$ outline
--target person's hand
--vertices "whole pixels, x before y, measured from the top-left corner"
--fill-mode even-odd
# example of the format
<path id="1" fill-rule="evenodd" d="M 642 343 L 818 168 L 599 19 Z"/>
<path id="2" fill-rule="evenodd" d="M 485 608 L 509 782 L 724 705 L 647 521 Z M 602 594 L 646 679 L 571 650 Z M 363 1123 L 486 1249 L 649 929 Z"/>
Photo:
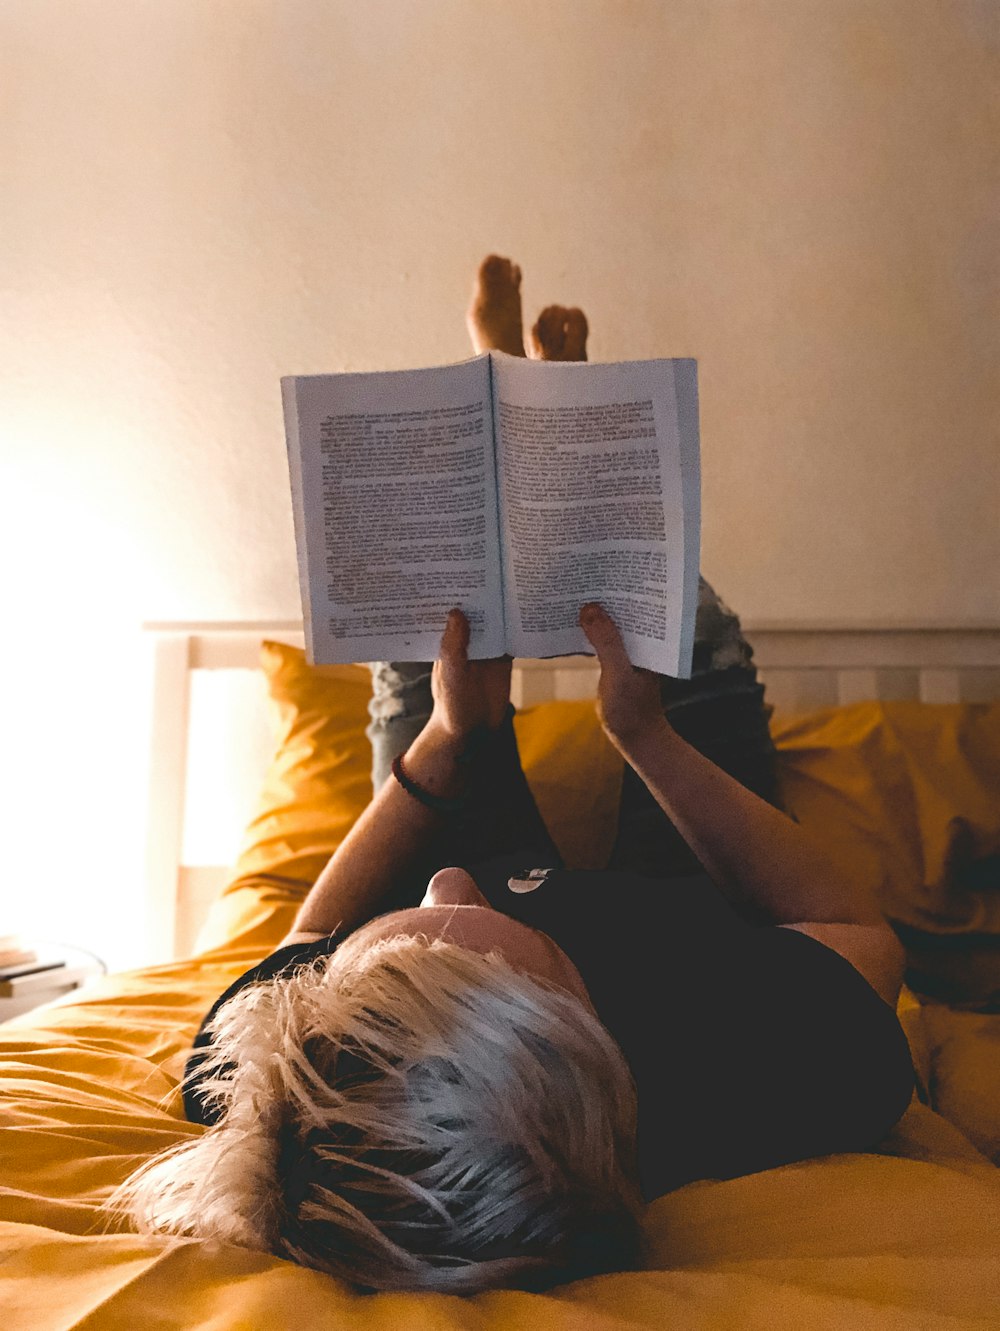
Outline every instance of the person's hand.
<path id="1" fill-rule="evenodd" d="M 480 726 L 496 730 L 503 722 L 510 699 L 512 660 L 510 656 L 470 661 L 467 655 L 471 632 L 468 620 L 460 609 L 453 609 L 449 614 L 441 645 L 440 656 L 433 666 L 431 682 L 434 705 L 432 720 L 450 738 L 463 741 Z"/>
<path id="2" fill-rule="evenodd" d="M 663 715 L 658 677 L 654 672 L 633 666 L 629 660 L 617 625 L 599 603 L 587 603 L 580 609 L 579 622 L 596 653 L 601 667 L 597 708 L 602 725 L 615 746 L 623 751 L 633 745 L 637 739 L 663 722 Z"/>

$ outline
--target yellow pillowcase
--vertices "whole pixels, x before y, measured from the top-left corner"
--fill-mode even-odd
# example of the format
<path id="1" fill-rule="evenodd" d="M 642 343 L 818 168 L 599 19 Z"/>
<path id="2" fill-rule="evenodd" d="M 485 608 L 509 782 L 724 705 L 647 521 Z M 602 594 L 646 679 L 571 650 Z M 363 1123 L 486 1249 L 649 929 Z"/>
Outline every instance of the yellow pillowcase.
<path id="1" fill-rule="evenodd" d="M 894 922 L 908 953 L 908 982 L 922 994 L 986 1009 L 1000 1000 L 1000 891 L 1000 720 L 1000 704 L 929 705 L 911 700 L 829 708 L 791 719 L 775 717 L 771 726 L 779 752 L 782 787 L 788 809 L 820 840 L 848 874 L 875 893 L 886 916 Z"/>
<path id="2" fill-rule="evenodd" d="M 369 670 L 361 665 L 310 667 L 301 649 L 266 641 L 261 653 L 277 747 L 264 782 L 259 810 L 249 825 L 234 874 L 199 936 L 196 951 L 202 953 L 235 943 L 273 948 L 289 929 L 303 897 L 371 798 L 370 747 L 365 733 L 371 687 Z M 616 828 L 623 761 L 601 731 L 592 702 L 550 702 L 518 712 L 514 724 L 524 770 L 547 826 L 566 863 L 572 867 L 603 867 L 610 853 Z"/>
<path id="3" fill-rule="evenodd" d="M 883 906 L 894 919 L 934 931 L 1000 930 L 1000 895 L 962 889 L 954 874 L 961 866 L 1000 852 L 1000 704 L 931 705 L 914 701 L 870 702 L 824 709 L 793 719 L 775 717 L 771 726 L 780 754 L 782 788 L 789 808 L 863 881 L 878 890 Z"/>
<path id="4" fill-rule="evenodd" d="M 370 749 L 365 733 L 371 689 L 370 671 L 362 665 L 309 667 L 301 649 L 266 641 L 261 648 L 261 665 L 266 681 L 276 750 L 265 777 L 258 813 L 248 826 L 236 869 L 237 876 L 270 873 L 312 884 L 371 798 Z"/>

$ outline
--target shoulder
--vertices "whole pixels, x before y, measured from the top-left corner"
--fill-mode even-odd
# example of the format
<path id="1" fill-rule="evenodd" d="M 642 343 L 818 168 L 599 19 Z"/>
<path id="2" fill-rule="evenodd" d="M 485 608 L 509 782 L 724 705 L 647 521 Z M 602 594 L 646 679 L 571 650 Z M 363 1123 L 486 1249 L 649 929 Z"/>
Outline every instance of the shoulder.
<path id="1" fill-rule="evenodd" d="M 770 927 L 804 934 L 839 954 L 857 970 L 885 1003 L 895 1010 L 903 980 L 905 965 L 905 952 L 896 935 L 888 924 L 833 923 L 806 921 Z"/>
<path id="2" fill-rule="evenodd" d="M 337 941 L 332 934 L 294 933 L 287 936 L 278 947 L 241 975 L 218 997 L 200 1027 L 195 1043 L 195 1047 L 208 1042 L 207 1027 L 222 1006 L 248 985 L 280 978 L 287 972 L 291 973 L 298 966 L 318 960 L 334 949 Z"/>
<path id="3" fill-rule="evenodd" d="M 283 949 L 292 945 L 314 943 L 331 937 L 330 933 L 316 932 L 294 932 L 287 935 L 279 945 L 275 952 L 279 952 Z"/>

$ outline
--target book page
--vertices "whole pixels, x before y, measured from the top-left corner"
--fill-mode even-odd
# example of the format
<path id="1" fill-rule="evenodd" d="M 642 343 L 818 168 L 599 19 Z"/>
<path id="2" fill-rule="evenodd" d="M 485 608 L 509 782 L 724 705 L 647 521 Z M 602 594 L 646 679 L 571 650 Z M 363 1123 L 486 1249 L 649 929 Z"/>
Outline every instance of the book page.
<path id="1" fill-rule="evenodd" d="M 289 377 L 282 379 L 298 551 L 309 660 L 316 664 L 437 658 L 448 610 L 462 607 L 472 626 L 470 657 L 497 656 L 503 653 L 503 621 L 488 356 L 451 366 L 422 370 Z"/>
<path id="2" fill-rule="evenodd" d="M 677 677 L 690 678 L 700 553 L 700 495 L 696 363 L 690 359 L 599 364 L 532 361 L 494 354 L 494 395 L 508 648 L 515 656 L 536 657 L 593 652 L 577 621 L 581 604 L 598 600 L 616 620 L 633 664 Z"/>

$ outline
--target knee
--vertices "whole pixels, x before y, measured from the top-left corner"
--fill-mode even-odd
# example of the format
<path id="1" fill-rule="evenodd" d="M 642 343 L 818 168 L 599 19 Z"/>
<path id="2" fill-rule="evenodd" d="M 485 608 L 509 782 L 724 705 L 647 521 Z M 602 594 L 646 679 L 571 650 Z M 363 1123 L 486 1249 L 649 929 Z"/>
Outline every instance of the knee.
<path id="1" fill-rule="evenodd" d="M 431 681 L 432 663 L 423 662 L 407 663 L 379 661 L 370 664 L 373 690 L 368 708 L 372 721 L 372 728 L 378 728 L 398 718 L 429 715 L 432 704 Z"/>

